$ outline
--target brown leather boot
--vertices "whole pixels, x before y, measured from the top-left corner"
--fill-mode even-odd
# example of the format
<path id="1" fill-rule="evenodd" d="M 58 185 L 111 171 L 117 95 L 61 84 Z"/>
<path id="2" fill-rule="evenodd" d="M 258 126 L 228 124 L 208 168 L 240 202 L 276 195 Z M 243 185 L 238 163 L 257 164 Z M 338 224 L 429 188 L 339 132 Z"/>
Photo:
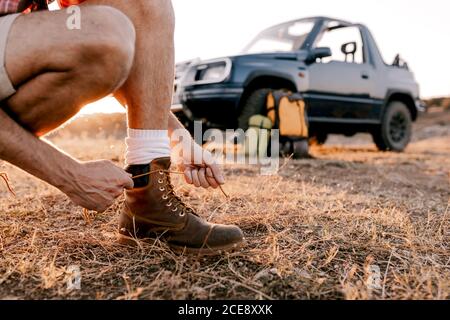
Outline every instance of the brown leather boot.
<path id="1" fill-rule="evenodd" d="M 148 165 L 129 166 L 126 170 L 134 176 L 141 176 L 134 179 L 135 185 L 134 189 L 126 192 L 126 198 L 119 222 L 119 241 L 124 244 L 136 244 L 136 239 L 151 239 L 158 238 L 166 242 L 174 251 L 204 255 L 212 255 L 237 248 L 243 241 L 243 232 L 236 226 L 230 226 L 208 223 L 200 217 L 175 194 L 171 183 L 169 170 L 171 165 L 170 158 L 160 158 L 154 160 Z"/>

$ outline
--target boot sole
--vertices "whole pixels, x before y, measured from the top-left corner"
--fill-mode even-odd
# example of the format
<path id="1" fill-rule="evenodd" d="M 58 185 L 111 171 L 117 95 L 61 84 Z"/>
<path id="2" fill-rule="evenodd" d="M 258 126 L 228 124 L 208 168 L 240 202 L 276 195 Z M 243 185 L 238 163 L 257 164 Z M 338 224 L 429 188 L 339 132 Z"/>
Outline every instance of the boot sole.
<path id="1" fill-rule="evenodd" d="M 242 248 L 244 241 L 243 239 L 241 242 L 230 244 L 224 246 L 212 248 L 211 247 L 201 248 L 192 248 L 179 246 L 167 243 L 167 244 L 172 251 L 179 254 L 195 255 L 200 256 L 215 256 L 220 255 L 231 252 L 236 251 Z M 120 234 L 119 233 L 118 239 L 118 243 L 126 246 L 137 247 L 139 241 L 146 243 L 151 243 L 156 240 L 150 238 L 146 239 L 137 239 Z"/>

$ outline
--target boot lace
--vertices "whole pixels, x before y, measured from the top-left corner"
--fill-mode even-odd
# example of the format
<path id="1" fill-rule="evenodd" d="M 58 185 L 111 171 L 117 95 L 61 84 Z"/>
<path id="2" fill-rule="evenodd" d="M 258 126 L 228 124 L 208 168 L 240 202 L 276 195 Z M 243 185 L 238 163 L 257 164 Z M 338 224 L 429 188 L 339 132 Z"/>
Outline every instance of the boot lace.
<path id="1" fill-rule="evenodd" d="M 0 172 L 0 177 L 3 181 L 7 187 L 10 193 L 14 196 L 16 196 L 16 194 L 12 188 L 10 184 L 9 178 L 7 174 L 8 173 Z"/>
<path id="2" fill-rule="evenodd" d="M 173 209 L 172 210 L 173 213 L 178 213 L 182 217 L 189 213 L 198 216 L 198 215 L 191 207 L 187 206 L 181 198 L 177 195 L 171 182 L 170 174 L 175 174 L 184 175 L 184 172 L 175 171 L 167 170 L 154 170 L 144 174 L 138 175 L 131 177 L 134 179 L 152 175 L 153 174 L 158 174 L 157 179 L 159 185 L 159 191 L 164 192 L 162 199 L 167 202 L 166 206 Z M 219 184 L 220 189 L 224 195 L 228 198 L 228 196 Z"/>

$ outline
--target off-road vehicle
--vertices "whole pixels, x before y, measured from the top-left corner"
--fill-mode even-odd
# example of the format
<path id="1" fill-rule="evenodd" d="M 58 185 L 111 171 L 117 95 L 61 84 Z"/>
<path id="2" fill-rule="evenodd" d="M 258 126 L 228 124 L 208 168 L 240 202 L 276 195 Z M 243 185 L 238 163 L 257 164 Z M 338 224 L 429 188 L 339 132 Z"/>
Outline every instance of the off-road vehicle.
<path id="1" fill-rule="evenodd" d="M 249 119 L 252 115 L 265 113 L 265 99 L 269 90 L 282 89 L 303 94 L 307 106 L 311 136 L 319 143 L 324 143 L 331 132 L 351 136 L 359 132 L 371 133 L 374 141 L 380 150 L 404 151 L 410 140 L 412 131 L 412 123 L 425 108 L 420 98 L 418 85 L 407 64 L 398 55 L 392 64 L 386 64 L 368 28 L 363 25 L 325 17 L 315 17 L 288 22 L 269 28 L 258 35 L 245 49 L 243 54 L 206 61 L 194 60 L 178 64 L 173 111 L 189 126 L 196 120 L 201 120 L 206 127 L 247 129 Z"/>

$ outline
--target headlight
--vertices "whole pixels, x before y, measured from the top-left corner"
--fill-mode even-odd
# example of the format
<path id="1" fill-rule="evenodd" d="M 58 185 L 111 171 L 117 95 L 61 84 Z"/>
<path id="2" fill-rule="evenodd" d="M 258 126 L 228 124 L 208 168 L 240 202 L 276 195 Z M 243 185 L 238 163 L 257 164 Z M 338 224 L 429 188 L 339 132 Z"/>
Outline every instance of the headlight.
<path id="1" fill-rule="evenodd" d="M 203 69 L 204 70 L 199 70 L 198 77 L 197 79 L 201 81 L 216 81 L 223 78 L 224 75 L 226 70 L 226 65 L 224 62 L 216 65 L 210 65 L 202 67 Z"/>
<path id="2" fill-rule="evenodd" d="M 200 84 L 219 83 L 225 81 L 231 73 L 231 69 L 232 65 L 231 60 L 227 59 L 221 59 L 219 60 L 209 61 L 203 64 L 198 64 L 200 65 L 193 66 L 194 72 L 195 74 L 192 80 L 192 84 Z"/>

